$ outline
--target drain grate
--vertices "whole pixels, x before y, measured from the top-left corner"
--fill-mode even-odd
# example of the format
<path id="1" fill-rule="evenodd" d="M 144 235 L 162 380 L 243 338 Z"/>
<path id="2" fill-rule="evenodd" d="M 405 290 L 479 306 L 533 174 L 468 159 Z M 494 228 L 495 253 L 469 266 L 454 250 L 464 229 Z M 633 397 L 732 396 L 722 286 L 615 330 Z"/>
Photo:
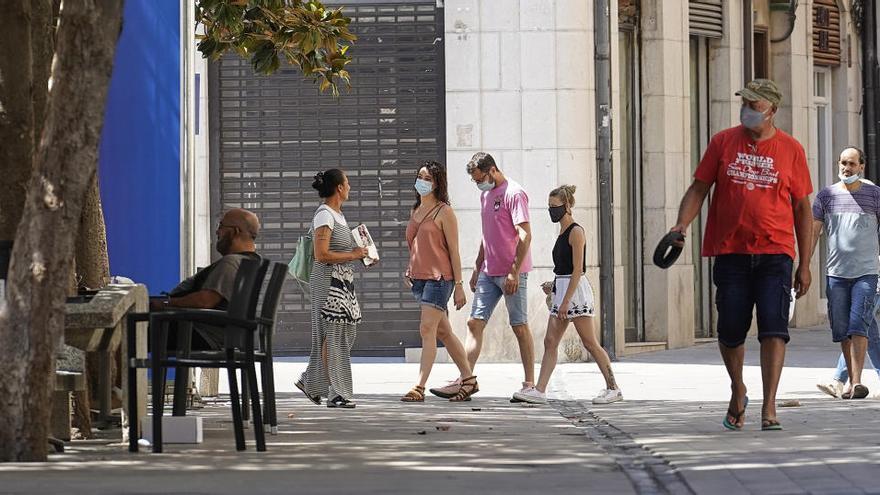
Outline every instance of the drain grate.
<path id="1" fill-rule="evenodd" d="M 587 436 L 611 455 L 616 462 L 632 482 L 637 493 L 646 495 L 679 494 L 694 495 L 695 493 L 686 482 L 679 472 L 664 459 L 639 445 L 630 435 L 607 422 L 590 411 L 587 404 L 579 401 L 551 401 L 551 405 L 564 417 L 569 420 L 577 427 L 585 430 Z"/>

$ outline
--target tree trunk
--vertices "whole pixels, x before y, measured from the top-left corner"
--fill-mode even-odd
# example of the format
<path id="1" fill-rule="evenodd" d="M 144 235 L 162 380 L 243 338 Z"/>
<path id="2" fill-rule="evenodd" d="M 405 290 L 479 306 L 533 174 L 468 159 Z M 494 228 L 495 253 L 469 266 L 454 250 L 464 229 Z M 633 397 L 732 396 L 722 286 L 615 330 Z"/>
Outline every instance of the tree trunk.
<path id="1" fill-rule="evenodd" d="M 31 175 L 35 145 L 32 94 L 33 87 L 31 33 L 31 0 L 13 0 L 5 2 L 0 21 L 0 62 L 0 144 L 0 175 L 3 179 L 3 192 L 0 196 L 0 240 L 13 240 L 22 212 L 27 182 Z"/>
<path id="2" fill-rule="evenodd" d="M 78 285 L 94 289 L 102 288 L 109 283 L 109 265 L 105 222 L 102 210 L 97 174 L 95 173 L 90 183 L 83 206 L 76 246 L 75 267 Z M 84 439 L 92 438 L 90 413 L 92 400 L 96 395 L 96 388 L 99 381 L 99 370 L 96 353 L 88 353 L 85 370 L 86 386 L 85 390 L 74 393 L 75 403 L 75 423 L 79 428 Z M 111 350 L 113 358 L 108 363 L 118 362 L 117 349 Z M 118 373 L 115 365 L 111 375 L 114 379 L 111 383 L 116 384 Z"/>
<path id="3" fill-rule="evenodd" d="M 61 13 L 53 77 L 42 141 L 39 145 L 35 168 L 29 183 L 20 227 L 16 233 L 9 273 L 9 287 L 6 309 L 0 316 L 0 401 L 0 461 L 46 461 L 47 442 L 55 353 L 63 328 L 67 277 L 72 265 L 84 198 L 96 169 L 98 148 L 114 54 L 122 17 L 122 0 L 81 0 L 65 3 Z"/>
<path id="4" fill-rule="evenodd" d="M 55 13 L 53 9 L 53 0 L 31 0 L 31 55 L 33 88 L 32 93 L 32 99 L 34 126 L 34 155 L 36 151 L 36 147 L 41 139 L 47 107 L 48 93 L 48 84 L 51 73 L 51 67 L 54 50 L 54 37 Z M 27 171 L 26 179 L 30 176 L 30 170 Z M 20 197 L 23 203 L 24 193 Z"/>
<path id="5" fill-rule="evenodd" d="M 84 202 L 76 246 L 76 268 L 78 283 L 92 289 L 100 289 L 109 283 L 109 266 L 106 231 L 100 196 L 97 172 L 92 177 Z"/>

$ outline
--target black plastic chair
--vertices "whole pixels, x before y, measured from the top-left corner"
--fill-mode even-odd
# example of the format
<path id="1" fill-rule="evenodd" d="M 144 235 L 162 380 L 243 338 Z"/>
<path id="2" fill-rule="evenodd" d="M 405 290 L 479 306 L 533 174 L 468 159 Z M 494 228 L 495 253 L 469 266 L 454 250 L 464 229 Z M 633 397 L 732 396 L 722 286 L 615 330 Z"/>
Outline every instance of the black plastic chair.
<path id="1" fill-rule="evenodd" d="M 277 434 L 277 416 L 274 378 L 272 341 L 275 327 L 275 319 L 285 279 L 288 273 L 288 267 L 281 263 L 273 263 L 270 277 L 263 295 L 260 313 L 257 319 L 259 326 L 259 348 L 255 354 L 255 358 L 261 366 L 263 397 L 263 419 L 264 425 L 268 425 L 271 434 Z M 242 413 L 245 420 L 249 419 L 247 403 L 249 394 L 246 382 L 243 382 L 242 393 L 243 398 Z"/>
<path id="2" fill-rule="evenodd" d="M 153 453 L 162 452 L 162 416 L 164 404 L 165 375 L 167 368 L 174 368 L 178 371 L 192 367 L 215 368 L 226 368 L 228 372 L 236 446 L 237 451 L 245 450 L 244 428 L 241 411 L 241 403 L 235 370 L 240 368 L 251 389 L 252 410 L 256 424 L 262 423 L 255 365 L 255 336 L 260 326 L 255 316 L 257 299 L 262 280 L 269 262 L 246 259 L 241 262 L 234 284 L 233 292 L 227 311 L 202 309 L 184 309 L 151 313 L 137 313 L 129 315 L 130 329 L 138 321 L 149 321 L 149 334 L 152 354 L 149 360 L 129 359 L 129 410 L 130 418 L 129 451 L 138 452 L 139 426 L 138 420 L 136 368 L 148 367 L 152 369 Z M 184 324 L 182 334 L 188 334 L 192 329 L 186 324 L 200 323 L 225 329 L 224 350 L 201 353 L 196 357 L 191 357 L 185 346 L 170 360 L 167 350 L 167 336 L 172 322 Z M 265 451 L 265 437 L 263 428 L 254 428 L 255 437 L 258 451 Z M 128 334 L 129 356 L 135 356 L 135 331 Z"/>
<path id="3" fill-rule="evenodd" d="M 222 359 L 224 355 L 222 349 L 192 351 L 192 323 L 187 321 L 182 321 L 177 324 L 178 349 L 177 353 L 178 357 L 187 358 L 193 357 L 201 359 Z M 175 379 L 174 386 L 172 416 L 186 416 L 186 408 L 187 390 L 189 379 L 189 367 L 178 367 L 176 377 L 182 375 L 184 379 Z M 262 259 L 258 270 L 254 289 L 250 296 L 247 312 L 248 318 L 253 318 L 256 314 L 256 308 L 258 304 L 260 289 L 271 261 Z M 248 393 L 247 381 L 242 378 L 242 398 L 246 401 Z M 243 420 L 249 419 L 246 409 L 242 409 Z M 235 348 L 242 348 L 239 344 Z"/>

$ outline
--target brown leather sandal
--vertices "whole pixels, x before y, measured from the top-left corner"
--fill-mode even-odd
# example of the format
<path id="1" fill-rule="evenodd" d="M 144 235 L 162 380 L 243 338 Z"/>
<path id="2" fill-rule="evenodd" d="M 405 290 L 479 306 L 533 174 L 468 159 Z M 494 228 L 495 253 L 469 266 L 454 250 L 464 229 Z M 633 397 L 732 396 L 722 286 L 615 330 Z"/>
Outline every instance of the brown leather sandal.
<path id="1" fill-rule="evenodd" d="M 424 391 L 425 393 L 425 387 L 417 385 L 413 387 L 410 391 L 400 398 L 400 401 L 405 402 L 424 402 L 425 398 Z"/>
<path id="2" fill-rule="evenodd" d="M 458 393 L 449 399 L 450 402 L 470 401 L 473 394 L 479 392 L 478 384 L 475 375 L 462 379 Z"/>

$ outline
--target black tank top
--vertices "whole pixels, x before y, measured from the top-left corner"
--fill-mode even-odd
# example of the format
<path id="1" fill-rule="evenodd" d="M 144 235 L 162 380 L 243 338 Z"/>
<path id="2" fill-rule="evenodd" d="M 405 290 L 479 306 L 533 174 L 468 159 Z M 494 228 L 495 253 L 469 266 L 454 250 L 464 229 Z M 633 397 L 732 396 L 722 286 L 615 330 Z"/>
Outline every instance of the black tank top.
<path id="1" fill-rule="evenodd" d="M 577 223 L 572 223 L 566 230 L 559 235 L 553 249 L 554 274 L 559 275 L 569 275 L 573 274 L 573 261 L 572 248 L 568 241 L 573 228 L 579 226 Z M 584 260 L 583 273 L 585 273 L 586 251 L 586 246 L 584 246 Z"/>

